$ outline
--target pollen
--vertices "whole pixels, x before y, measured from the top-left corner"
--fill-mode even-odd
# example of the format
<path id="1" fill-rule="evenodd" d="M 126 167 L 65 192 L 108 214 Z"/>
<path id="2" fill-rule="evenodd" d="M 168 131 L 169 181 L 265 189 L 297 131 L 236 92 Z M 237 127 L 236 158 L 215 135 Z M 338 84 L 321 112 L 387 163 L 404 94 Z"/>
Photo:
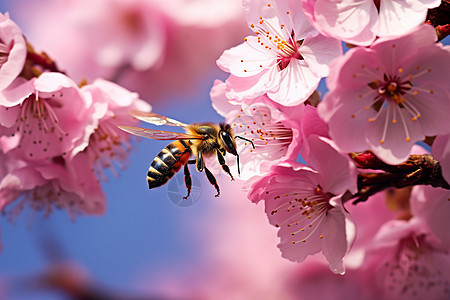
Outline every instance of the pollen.
<path id="1" fill-rule="evenodd" d="M 380 140 L 380 144 L 384 144 L 385 141 L 384 140 Z"/>
<path id="2" fill-rule="evenodd" d="M 408 143 L 410 141 L 410 137 L 408 137 L 405 139 Z"/>

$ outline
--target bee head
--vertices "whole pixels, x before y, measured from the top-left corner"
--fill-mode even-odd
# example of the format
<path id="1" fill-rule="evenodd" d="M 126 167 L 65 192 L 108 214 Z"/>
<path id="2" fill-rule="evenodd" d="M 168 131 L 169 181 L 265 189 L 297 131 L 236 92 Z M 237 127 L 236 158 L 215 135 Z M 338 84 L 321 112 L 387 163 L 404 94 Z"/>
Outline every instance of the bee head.
<path id="1" fill-rule="evenodd" d="M 225 123 L 220 123 L 219 126 L 220 124 L 219 138 L 222 143 L 225 150 L 230 153 L 236 156 L 237 156 L 236 143 L 235 144 L 234 134 L 232 129 L 230 125 Z"/>

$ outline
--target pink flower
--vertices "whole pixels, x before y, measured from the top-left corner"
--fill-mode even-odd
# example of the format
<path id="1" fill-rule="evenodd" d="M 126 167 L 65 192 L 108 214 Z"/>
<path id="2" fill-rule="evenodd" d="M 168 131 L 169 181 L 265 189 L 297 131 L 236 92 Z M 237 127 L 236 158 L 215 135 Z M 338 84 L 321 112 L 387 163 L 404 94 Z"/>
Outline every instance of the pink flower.
<path id="1" fill-rule="evenodd" d="M 249 25 L 258 36 L 248 36 L 243 44 L 225 51 L 216 63 L 223 70 L 231 74 L 227 81 L 227 97 L 239 101 L 260 96 L 266 93 L 269 98 L 283 105 L 290 106 L 297 105 L 305 101 L 316 89 L 321 78 L 328 75 L 329 70 L 328 66 L 331 61 L 343 52 L 339 41 L 320 35 L 309 23 L 303 13 L 300 5 L 292 0 L 281 0 L 270 3 L 245 0 L 244 7 Z"/>
<path id="2" fill-rule="evenodd" d="M 445 180 L 449 183 L 450 183 L 450 135 L 444 135 L 440 136 L 437 136 L 434 142 L 433 141 L 432 151 L 434 158 L 438 160 L 440 163 L 442 169 L 442 173 Z"/>
<path id="3" fill-rule="evenodd" d="M 450 236 L 447 229 L 450 228 L 450 221 L 449 217 L 450 211 L 450 191 L 440 188 L 435 188 L 428 186 L 415 186 L 412 191 L 410 199 L 411 206 L 411 210 L 414 216 L 422 220 L 433 234 L 438 237 L 443 244 L 450 250 Z"/>
<path id="4" fill-rule="evenodd" d="M 234 130 L 236 135 L 251 140 L 255 146 L 255 150 L 250 143 L 237 139 L 238 152 L 240 157 L 241 166 L 241 174 L 244 179 L 248 179 L 254 175 L 259 175 L 267 171 L 270 167 L 278 162 L 288 160 L 296 160 L 299 148 L 299 142 L 300 119 L 303 114 L 304 106 L 292 107 L 290 108 L 284 107 L 274 102 L 264 95 L 241 104 L 232 104 L 225 96 L 225 83 L 216 81 L 210 93 L 213 106 L 219 114 L 225 117 L 226 122 L 230 124 Z"/>
<path id="5" fill-rule="evenodd" d="M 27 47 L 21 29 L 10 19 L 8 14 L 4 15 L 0 14 L 0 90 L 4 89 L 12 83 L 22 71 L 25 61 L 27 53 Z"/>
<path id="6" fill-rule="evenodd" d="M 403 35 L 425 21 L 428 8 L 433 8 L 439 6 L 441 0 L 407 0 L 393 1 L 383 0 L 379 1 L 367 0 L 360 1 L 344 0 L 339 1 L 327 0 L 303 0 L 302 4 L 306 15 L 310 21 L 321 33 L 344 41 L 353 44 L 367 46 L 373 42 L 376 36 L 382 37 Z"/>
<path id="7" fill-rule="evenodd" d="M 425 231 L 422 223 L 416 219 L 411 219 L 409 222 L 394 220 L 385 224 L 376 235 L 371 249 L 367 254 L 367 259 L 365 263 L 367 271 L 372 275 L 372 282 L 377 284 L 379 297 L 383 299 L 445 299 L 449 298 L 450 258 L 448 252 Z"/>
<path id="8" fill-rule="evenodd" d="M 134 119 L 129 113 L 130 110 L 150 111 L 150 105 L 139 98 L 137 94 L 129 91 L 114 83 L 101 79 L 97 79 L 91 84 L 82 87 L 81 89 L 83 96 L 92 102 L 93 111 L 92 114 L 93 118 L 92 125 L 86 129 L 85 139 L 71 150 L 70 157 L 76 158 L 80 155 L 85 163 L 85 168 L 93 171 L 93 165 L 98 172 L 101 173 L 102 168 L 107 168 L 116 173 L 115 167 L 124 168 L 123 163 L 132 147 L 129 145 L 130 135 L 119 129 L 117 126 L 122 124 L 138 124 L 138 120 Z"/>
<path id="9" fill-rule="evenodd" d="M 47 145 L 48 156 L 24 155 L 23 150 L 34 154 L 29 138 L 37 139 L 40 135 L 28 133 L 18 141 L 18 147 L 8 150 L 3 161 L 6 170 L 0 180 L 0 209 L 5 210 L 11 204 L 10 215 L 18 215 L 27 204 L 35 211 L 45 211 L 45 215 L 49 215 L 54 208 L 66 208 L 73 219 L 79 213 L 102 215 L 105 209 L 105 198 L 97 173 L 103 175 L 102 168 L 108 168 L 115 172 L 115 167 L 122 167 L 130 148 L 129 142 L 130 136 L 117 128 L 118 123 L 138 123 L 129 114 L 130 109 L 149 110 L 150 106 L 136 95 L 117 85 L 100 79 L 79 89 L 64 75 L 57 73 L 44 73 L 40 77 L 24 84 L 37 87 L 39 101 L 48 102 L 35 104 L 35 97 L 30 104 L 22 103 L 18 110 L 23 109 L 18 119 L 25 123 L 17 135 L 23 130 L 43 130 L 42 136 L 49 136 L 48 140 L 42 139 L 40 144 Z M 57 130 L 74 129 L 63 125 L 69 122 L 75 128 L 82 127 L 76 131 L 78 138 L 70 140 L 66 148 L 57 148 L 61 144 L 52 145 L 52 134 L 59 134 L 54 130 L 49 130 L 50 126 L 44 121 L 54 121 L 53 126 L 64 126 Z M 43 113 L 42 121 L 34 114 L 26 115 L 25 105 L 36 105 L 37 109 L 30 109 L 31 113 Z M 27 125 L 26 121 L 37 117 L 37 129 Z M 63 139 L 76 134 L 63 134 Z M 13 110 L 1 110 L 6 114 Z"/>
<path id="10" fill-rule="evenodd" d="M 329 91 L 319 105 L 319 114 L 329 125 L 330 135 L 343 152 L 371 150 L 387 164 L 398 164 L 406 160 L 414 143 L 426 137 L 450 132 L 447 113 L 450 109 L 448 98 L 449 88 L 446 80 L 450 75 L 450 53 L 438 44 L 435 44 L 436 36 L 433 28 L 428 25 L 422 25 L 408 35 L 395 39 L 380 39 L 368 48 L 355 48 L 348 51 L 343 57 L 336 60 L 332 67 L 332 71 L 327 81 Z"/>
<path id="11" fill-rule="evenodd" d="M 69 78 L 60 73 L 45 73 L 26 82 L 23 78 L 19 78 L 6 89 L 0 92 L 0 124 L 5 127 L 3 134 L 0 138 L 0 145 L 5 153 L 14 150 L 20 153 L 22 158 L 38 160 L 47 159 L 67 154 L 78 140 L 83 138 L 85 133 L 87 104 L 76 84 Z"/>
<path id="12" fill-rule="evenodd" d="M 72 172 L 70 167 L 71 161 L 67 161 L 60 157 L 55 157 L 51 160 L 35 162 L 29 162 L 21 161 L 14 157 L 8 157 L 9 160 L 14 162 L 9 168 L 7 175 L 0 179 L 0 210 L 7 213 L 12 217 L 17 216 L 27 205 L 34 211 L 43 211 L 46 217 L 55 209 L 66 209 L 72 218 L 81 213 L 100 215 L 105 211 L 105 197 L 102 191 L 101 187 L 95 174 L 89 172 L 82 174 Z M 7 206 L 12 206 L 8 211 Z"/>
<path id="13" fill-rule="evenodd" d="M 248 197 L 254 204 L 264 199 L 265 205 L 265 210 L 271 224 L 279 228 L 278 235 L 281 241 L 279 245 L 283 257 L 293 261 L 301 262 L 309 255 L 322 252 L 330 264 L 330 269 L 335 273 L 344 273 L 343 258 L 349 249 L 354 238 L 354 225 L 343 206 L 341 198 L 346 191 L 356 192 L 356 170 L 346 157 L 339 154 L 328 140 L 317 136 L 311 136 L 308 141 L 312 150 L 311 163 L 317 171 L 295 162 L 276 165 L 272 167 L 271 172 L 253 182 Z"/>

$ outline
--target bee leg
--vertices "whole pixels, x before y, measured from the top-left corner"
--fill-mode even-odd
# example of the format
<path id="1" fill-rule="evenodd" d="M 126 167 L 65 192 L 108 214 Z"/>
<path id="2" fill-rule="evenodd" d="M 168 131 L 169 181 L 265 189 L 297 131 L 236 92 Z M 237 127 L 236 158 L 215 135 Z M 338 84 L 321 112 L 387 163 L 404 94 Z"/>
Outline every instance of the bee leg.
<path id="1" fill-rule="evenodd" d="M 202 172 L 205 167 L 205 166 L 202 153 L 200 150 L 198 153 L 198 156 L 196 162 L 196 168 L 198 172 Z"/>
<path id="2" fill-rule="evenodd" d="M 226 164 L 224 157 L 220 151 L 216 151 L 218 160 L 220 165 L 221 165 L 224 171 L 230 176 L 232 181 L 234 180 L 234 178 L 230 171 L 229 167 Z"/>
<path id="3" fill-rule="evenodd" d="M 184 167 L 184 175 L 185 185 L 187 189 L 187 195 L 182 199 L 187 199 L 189 197 L 191 190 L 192 185 L 192 181 L 188 166 L 188 164 L 185 164 Z M 195 164 L 195 161 L 194 162 Z"/>
<path id="4" fill-rule="evenodd" d="M 215 197 L 219 197 L 220 193 L 220 189 L 214 176 L 205 166 L 205 172 L 208 179 L 211 184 L 216 188 L 217 194 L 216 193 Z"/>

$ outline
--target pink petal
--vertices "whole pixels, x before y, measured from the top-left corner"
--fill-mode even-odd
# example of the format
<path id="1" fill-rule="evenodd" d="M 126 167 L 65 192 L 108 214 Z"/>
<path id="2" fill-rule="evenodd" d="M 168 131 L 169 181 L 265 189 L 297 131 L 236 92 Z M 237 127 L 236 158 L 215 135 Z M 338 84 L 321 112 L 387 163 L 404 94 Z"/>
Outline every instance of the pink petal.
<path id="1" fill-rule="evenodd" d="M 261 46 L 257 41 L 257 36 L 249 36 L 244 43 L 225 51 L 224 52 L 217 61 L 217 65 L 223 70 L 239 77 L 248 77 L 253 76 L 262 72 L 267 68 L 276 65 L 277 58 L 275 54 Z"/>
<path id="2" fill-rule="evenodd" d="M 336 149 L 333 142 L 326 138 L 313 135 L 307 139 L 311 151 L 309 165 L 313 168 L 318 171 L 322 178 L 320 182 L 322 189 L 327 192 L 337 195 L 344 193 L 348 190 L 353 193 L 356 193 L 357 189 L 357 178 L 356 167 L 348 157 L 349 156 L 340 154 Z"/>
<path id="3" fill-rule="evenodd" d="M 400 67 L 404 68 L 412 64 L 415 68 L 415 64 L 412 60 L 418 59 L 421 53 L 436 46 L 435 41 L 436 43 L 437 38 L 435 30 L 431 25 L 425 24 L 417 27 L 408 34 L 397 38 L 381 38 L 374 42 L 374 43 L 371 47 L 375 52 L 379 60 L 386 69 L 386 72 L 390 74 L 397 73 Z M 411 47 L 411 45 L 418 45 L 415 47 Z M 421 48 L 425 46 L 429 48 Z"/>
<path id="4" fill-rule="evenodd" d="M 433 156 L 440 162 L 442 170 L 442 173 L 445 179 L 449 184 L 450 182 L 450 135 L 445 135 L 441 136 L 437 136 L 433 144 L 432 149 Z"/>
<path id="5" fill-rule="evenodd" d="M 323 230 L 326 233 L 321 240 L 322 244 L 322 252 L 329 263 L 330 269 L 333 273 L 342 274 L 346 273 L 343 264 L 343 258 L 347 252 L 348 248 L 346 233 L 346 217 L 344 214 L 344 209 L 341 207 L 336 207 L 327 211 L 327 215 Z"/>
<path id="6" fill-rule="evenodd" d="M 380 10 L 378 22 L 375 26 L 377 29 L 377 35 L 382 37 L 387 36 L 395 36 L 404 34 L 425 21 L 428 8 L 424 7 L 420 10 L 415 10 L 408 5 L 407 1 L 403 0 L 397 1 L 380 1 Z"/>
<path id="7" fill-rule="evenodd" d="M 394 104 L 389 104 L 388 106 L 383 108 L 378 114 L 374 122 L 367 122 L 365 133 L 366 142 L 376 155 L 386 163 L 395 165 L 404 162 L 408 157 L 415 142 L 423 139 L 426 137 L 422 134 L 420 124 L 411 120 L 410 114 L 403 109 L 393 108 Z M 396 110 L 396 115 L 397 123 L 392 123 L 392 118 L 393 110 Z M 381 142 L 384 133 L 384 143 Z M 409 140 L 406 139 L 409 135 Z"/>
<path id="8" fill-rule="evenodd" d="M 431 230 L 440 240 L 444 244 L 447 249 L 450 247 L 450 236 L 448 233 L 448 228 L 450 228 L 450 218 L 448 217 L 450 213 L 450 207 L 449 203 L 450 195 L 450 191 L 440 188 L 435 188 L 428 186 L 415 186 L 412 191 L 410 200 L 412 213 L 416 216 L 424 220 Z"/>
<path id="9" fill-rule="evenodd" d="M 26 44 L 25 40 L 21 31 L 19 27 L 12 21 L 7 17 L 0 14 L 0 41 L 6 45 L 12 44 L 12 48 L 10 50 L 8 54 L 7 61 L 1 66 L 0 71 L 0 90 L 2 90 L 9 86 L 17 77 L 21 73 L 24 66 L 27 53 Z"/>
<path id="10" fill-rule="evenodd" d="M 280 78 L 280 73 L 276 66 L 265 70 L 261 73 L 250 77 L 239 77 L 231 75 L 228 78 L 226 82 L 226 95 L 228 99 L 237 101 L 241 101 L 245 99 L 250 99 L 258 97 L 275 88 L 279 82 Z"/>
<path id="11" fill-rule="evenodd" d="M 383 79 L 383 70 L 380 69 L 380 65 L 375 52 L 368 48 L 352 48 L 345 55 L 335 60 L 332 64 L 330 70 L 330 74 L 326 81 L 327 87 L 331 90 L 339 88 L 355 90 L 354 89 L 368 88 L 367 84 L 376 79 Z"/>
<path id="12" fill-rule="evenodd" d="M 34 80 L 27 80 L 21 77 L 20 77 L 15 80 L 5 89 L 0 91 L 0 105 L 7 107 L 12 107 L 22 103 L 24 99 L 25 99 L 33 93 L 35 89 L 34 86 Z"/>
<path id="13" fill-rule="evenodd" d="M 1 125 L 5 127 L 10 128 L 16 124 L 17 118 L 20 112 L 20 107 L 16 105 L 17 106 L 10 107 L 6 107 L 0 106 L 0 125 Z M 13 131 L 17 130 L 14 128 L 12 128 Z"/>
<path id="14" fill-rule="evenodd" d="M 342 55 L 342 46 L 340 41 L 332 38 L 325 37 L 321 35 L 317 35 L 315 36 L 304 40 L 303 44 L 300 46 L 299 51 L 305 60 L 305 61 L 312 72 L 318 76 L 323 77 L 327 76 L 329 73 L 329 66 L 333 60 Z"/>
<path id="15" fill-rule="evenodd" d="M 327 35 L 353 44 L 365 46 L 369 45 L 375 38 L 375 33 L 370 29 L 378 18 L 378 13 L 373 1 L 369 0 L 356 2 L 346 0 L 340 1 L 316 0 L 313 13 L 315 20 L 314 25 L 319 31 Z"/>
<path id="16" fill-rule="evenodd" d="M 370 94 L 363 98 L 357 96 L 371 90 L 366 86 L 361 89 L 337 91 L 329 91 L 325 96 L 323 100 L 318 107 L 319 116 L 328 124 L 330 132 L 328 132 L 341 151 L 345 152 L 358 151 L 363 151 L 367 150 L 367 145 L 364 137 L 365 131 L 365 125 L 369 119 L 375 116 L 376 112 L 371 109 L 366 109 L 367 106 L 370 106 L 373 98 Z"/>
<path id="17" fill-rule="evenodd" d="M 285 106 L 293 106 L 298 105 L 306 101 L 311 94 L 315 91 L 320 81 L 321 77 L 314 74 L 304 61 L 295 59 L 292 59 L 287 67 L 280 72 L 281 76 L 281 79 L 279 83 L 279 88 L 276 90 L 267 91 L 269 98 Z"/>
<path id="18" fill-rule="evenodd" d="M 60 90 L 64 88 L 78 88 L 75 82 L 65 75 L 61 73 L 51 72 L 47 72 L 42 74 L 36 79 L 34 84 L 37 91 L 47 93 L 51 93 Z"/>
<path id="19" fill-rule="evenodd" d="M 410 105 L 411 105 L 420 112 L 421 116 L 416 122 L 420 123 L 422 133 L 426 136 L 433 136 L 437 134 L 443 134 L 450 133 L 450 126 L 448 126 L 448 112 L 450 108 L 450 104 L 448 100 L 448 93 L 442 89 L 442 85 L 433 84 L 424 84 L 417 87 L 420 91 L 417 96 L 413 96 L 405 97 Z M 433 91 L 432 94 L 425 92 L 426 91 Z"/>
<path id="20" fill-rule="evenodd" d="M 210 92 L 210 96 L 212 103 L 213 108 L 222 116 L 226 116 L 230 111 L 234 109 L 234 105 L 229 104 L 229 100 L 225 95 L 226 89 L 226 85 L 225 83 L 221 81 L 216 79 Z"/>

